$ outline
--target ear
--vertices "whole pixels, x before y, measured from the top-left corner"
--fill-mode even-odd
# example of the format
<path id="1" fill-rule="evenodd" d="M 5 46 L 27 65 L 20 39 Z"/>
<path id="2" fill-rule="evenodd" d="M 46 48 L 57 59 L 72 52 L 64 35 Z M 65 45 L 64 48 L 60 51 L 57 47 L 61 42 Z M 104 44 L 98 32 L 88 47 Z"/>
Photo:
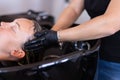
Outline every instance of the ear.
<path id="1" fill-rule="evenodd" d="M 17 50 L 13 50 L 11 53 L 11 55 L 17 58 L 23 58 L 25 56 L 25 52 L 21 49 Z"/>

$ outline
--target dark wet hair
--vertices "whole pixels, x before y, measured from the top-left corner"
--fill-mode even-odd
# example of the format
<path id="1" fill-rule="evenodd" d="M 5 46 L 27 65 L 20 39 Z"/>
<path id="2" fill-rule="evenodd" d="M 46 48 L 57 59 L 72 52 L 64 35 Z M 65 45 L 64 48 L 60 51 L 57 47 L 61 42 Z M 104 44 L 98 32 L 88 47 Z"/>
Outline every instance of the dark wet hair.
<path id="1" fill-rule="evenodd" d="M 34 30 L 36 32 L 38 32 L 42 30 L 42 28 L 38 22 L 33 20 L 34 26 L 35 27 Z"/>
<path id="2" fill-rule="evenodd" d="M 23 64 L 27 64 L 35 62 L 42 60 L 43 55 L 39 53 L 41 53 L 44 51 L 41 51 L 41 49 L 37 49 L 36 51 L 32 50 L 27 51 L 29 50 L 25 50 L 24 44 L 22 47 L 23 51 L 25 51 L 26 54 L 24 58 L 20 60 L 20 63 Z M 34 24 L 33 27 L 34 25 L 34 30 L 35 34 L 36 32 L 40 32 L 42 29 L 42 28 L 38 22 L 34 20 L 32 20 Z M 29 42 L 29 41 L 30 40 L 26 41 Z M 42 50 L 43 50 L 44 49 L 42 49 Z"/>

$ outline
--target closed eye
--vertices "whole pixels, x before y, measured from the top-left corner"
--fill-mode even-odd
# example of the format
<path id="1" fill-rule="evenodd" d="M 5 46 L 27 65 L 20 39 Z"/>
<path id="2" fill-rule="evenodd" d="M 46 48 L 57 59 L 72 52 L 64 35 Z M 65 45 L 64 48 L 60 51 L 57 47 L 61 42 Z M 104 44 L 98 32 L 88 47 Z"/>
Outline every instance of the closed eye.
<path id="1" fill-rule="evenodd" d="M 17 21 L 16 23 L 19 28 L 20 26 L 20 25 Z"/>
<path id="2" fill-rule="evenodd" d="M 16 27 L 11 27 L 12 31 L 16 33 Z M 17 22 L 14 23 L 17 25 L 17 28 L 20 28 L 20 24 Z"/>

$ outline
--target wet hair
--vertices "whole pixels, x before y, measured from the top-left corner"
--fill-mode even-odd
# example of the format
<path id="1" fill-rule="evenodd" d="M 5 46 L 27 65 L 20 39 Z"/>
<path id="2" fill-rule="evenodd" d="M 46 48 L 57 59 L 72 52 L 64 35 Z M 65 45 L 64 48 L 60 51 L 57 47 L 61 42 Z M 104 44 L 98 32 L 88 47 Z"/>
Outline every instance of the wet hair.
<path id="1" fill-rule="evenodd" d="M 28 51 L 27 49 L 26 51 L 23 44 L 22 50 L 23 48 L 23 52 L 24 50 L 26 54 L 24 58 L 20 60 L 20 63 L 23 64 L 27 64 L 36 62 L 42 60 L 43 55 L 39 53 L 41 53 L 44 52 L 41 50 L 44 50 L 40 48 L 36 50 L 32 50 L 32 49 Z M 34 30 L 35 34 L 36 32 L 40 32 L 42 29 L 42 28 L 38 22 L 33 20 L 34 26 Z M 30 40 L 26 41 L 29 42 L 29 41 Z"/>
<path id="2" fill-rule="evenodd" d="M 43 29 L 42 28 L 38 22 L 34 20 L 32 20 L 33 22 L 34 30 L 33 28 L 34 32 L 34 33 L 39 32 Z M 22 49 L 24 50 L 24 45 L 23 43 Z M 26 41 L 29 42 L 29 41 L 30 40 Z M 25 41 L 25 43 L 26 43 L 26 42 Z"/>
<path id="3" fill-rule="evenodd" d="M 39 32 L 43 29 L 42 28 L 38 22 L 33 20 L 34 26 L 35 27 L 34 30 L 35 32 Z"/>

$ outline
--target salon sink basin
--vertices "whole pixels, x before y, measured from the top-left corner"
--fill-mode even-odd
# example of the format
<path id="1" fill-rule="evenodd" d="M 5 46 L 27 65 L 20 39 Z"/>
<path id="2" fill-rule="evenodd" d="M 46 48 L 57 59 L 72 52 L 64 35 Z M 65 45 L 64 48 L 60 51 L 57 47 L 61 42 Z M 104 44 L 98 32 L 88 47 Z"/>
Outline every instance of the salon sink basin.
<path id="1" fill-rule="evenodd" d="M 82 51 L 77 50 L 72 52 L 61 54 L 63 55 L 59 55 L 59 54 L 60 53 L 63 51 L 58 48 L 58 47 L 48 49 L 45 56 L 43 57 L 46 57 L 48 53 L 49 58 L 43 58 L 43 60 L 37 61 L 33 63 L 33 62 L 28 64 L 28 63 L 21 65 L 16 62 L 11 62 L 5 63 L 7 62 L 1 62 L 0 75 L 0 80 L 33 80 L 92 80 L 92 79 L 94 76 L 95 69 L 96 65 L 97 57 L 97 52 L 99 48 L 99 47 L 98 43 L 96 46 L 89 50 L 80 50 Z M 51 52 L 51 54 L 56 56 L 58 57 L 50 57 L 50 52 Z M 69 48 L 70 46 L 65 45 L 65 47 L 67 47 Z M 54 53 L 58 54 L 58 55 L 55 55 Z"/>

